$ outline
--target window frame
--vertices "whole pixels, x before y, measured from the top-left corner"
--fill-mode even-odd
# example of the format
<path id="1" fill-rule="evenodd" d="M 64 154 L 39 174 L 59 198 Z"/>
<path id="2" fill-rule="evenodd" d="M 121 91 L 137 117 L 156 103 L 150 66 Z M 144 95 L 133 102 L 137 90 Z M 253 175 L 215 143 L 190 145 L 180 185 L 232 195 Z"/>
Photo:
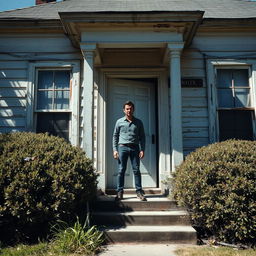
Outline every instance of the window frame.
<path id="1" fill-rule="evenodd" d="M 256 61 L 252 60 L 225 60 L 207 59 L 207 75 L 208 97 L 208 102 L 209 124 L 209 139 L 210 143 L 214 143 L 220 141 L 219 131 L 219 127 L 218 110 L 227 110 L 231 108 L 222 108 L 218 108 L 217 85 L 217 69 L 248 69 L 249 79 L 251 107 L 246 107 L 245 109 L 240 111 L 245 111 L 249 110 L 254 112 L 254 115 L 252 119 L 253 139 L 256 140 L 256 123 L 255 119 L 256 113 Z M 237 108 L 238 110 L 243 108 Z"/>
<path id="2" fill-rule="evenodd" d="M 70 61 L 52 62 L 48 62 L 38 61 L 40 62 L 30 63 L 29 66 L 29 79 L 27 89 L 27 107 L 26 105 L 27 115 L 26 130 L 29 131 L 36 132 L 36 113 L 49 112 L 53 113 L 56 112 L 69 112 L 71 116 L 70 119 L 69 136 L 69 140 L 72 145 L 79 146 L 79 99 L 80 77 L 80 61 Z M 37 96 L 38 74 L 39 70 L 70 70 L 71 78 L 71 96 L 69 102 L 69 109 L 37 110 Z"/>

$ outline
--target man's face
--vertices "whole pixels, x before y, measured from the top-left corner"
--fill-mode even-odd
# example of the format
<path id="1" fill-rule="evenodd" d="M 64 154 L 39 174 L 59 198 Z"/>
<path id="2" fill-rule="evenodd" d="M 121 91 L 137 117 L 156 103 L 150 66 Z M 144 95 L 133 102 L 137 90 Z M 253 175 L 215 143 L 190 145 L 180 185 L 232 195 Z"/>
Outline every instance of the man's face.
<path id="1" fill-rule="evenodd" d="M 123 110 L 126 116 L 128 117 L 132 117 L 133 115 L 134 110 L 132 106 L 129 105 L 125 105 L 124 109 Z"/>

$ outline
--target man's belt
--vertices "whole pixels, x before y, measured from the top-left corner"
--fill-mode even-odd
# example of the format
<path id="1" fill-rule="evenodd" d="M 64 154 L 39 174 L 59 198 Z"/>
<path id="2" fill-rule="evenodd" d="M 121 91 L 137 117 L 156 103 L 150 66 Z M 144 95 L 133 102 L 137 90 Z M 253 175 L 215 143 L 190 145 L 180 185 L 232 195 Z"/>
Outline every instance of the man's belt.
<path id="1" fill-rule="evenodd" d="M 133 148 L 137 147 L 139 145 L 132 143 L 128 143 L 126 144 L 119 144 L 119 146 L 124 146 L 128 147 Z"/>

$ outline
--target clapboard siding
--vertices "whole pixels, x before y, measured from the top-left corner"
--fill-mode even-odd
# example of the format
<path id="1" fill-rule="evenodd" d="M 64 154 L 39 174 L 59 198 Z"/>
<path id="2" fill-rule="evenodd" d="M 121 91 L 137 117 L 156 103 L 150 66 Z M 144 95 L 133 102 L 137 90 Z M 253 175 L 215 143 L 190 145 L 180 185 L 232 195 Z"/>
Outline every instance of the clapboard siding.
<path id="1" fill-rule="evenodd" d="M 182 118 L 183 140 L 183 147 L 185 156 L 197 148 L 209 144 L 208 117 L 208 108 L 206 80 L 205 67 L 205 62 L 202 54 L 196 49 L 189 49 L 184 51 L 181 57 L 181 74 L 183 78 L 189 77 L 192 78 L 198 78 L 203 79 L 203 87 L 199 88 L 182 88 Z"/>
<path id="2" fill-rule="evenodd" d="M 10 61 L 1 59 L 0 64 L 0 127 L 0 132 L 5 132 L 24 131 L 26 126 L 26 99 L 28 79 L 28 61 Z M 2 39 L 0 38 L 1 46 L 2 44 Z"/>
<path id="3" fill-rule="evenodd" d="M 77 49 L 73 48 L 69 39 L 64 34 L 25 34 L 21 35 L 1 34 L 0 39 L 1 50 L 0 57 L 0 133 L 8 132 L 21 131 L 26 130 L 26 124 L 27 116 L 26 112 L 27 92 L 29 82 L 29 70 L 30 64 L 40 60 L 43 66 L 44 61 L 48 63 L 52 62 L 56 63 L 56 66 L 61 65 L 61 61 L 76 60 L 80 60 L 82 56 L 81 52 Z"/>

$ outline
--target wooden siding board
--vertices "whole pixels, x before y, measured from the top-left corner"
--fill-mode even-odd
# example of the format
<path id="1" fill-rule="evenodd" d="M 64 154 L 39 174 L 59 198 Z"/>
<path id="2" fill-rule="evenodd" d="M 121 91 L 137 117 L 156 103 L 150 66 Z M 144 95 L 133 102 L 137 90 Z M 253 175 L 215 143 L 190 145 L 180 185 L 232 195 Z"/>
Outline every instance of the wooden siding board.
<path id="1" fill-rule="evenodd" d="M 26 99 L 11 98 L 8 98 L 4 99 L 0 99 L 0 107 L 26 107 Z"/>
<path id="2" fill-rule="evenodd" d="M 182 117 L 186 117 L 195 118 L 203 117 L 207 118 L 208 116 L 208 112 L 207 108 L 183 108 L 182 111 Z"/>
<path id="3" fill-rule="evenodd" d="M 25 121 L 25 119 L 24 118 L 20 118 L 17 117 L 13 118 L 0 118 L 0 126 L 3 127 L 24 127 L 26 126 Z"/>
<path id="4" fill-rule="evenodd" d="M 182 97 L 189 97 L 198 98 L 202 97 L 205 98 L 206 96 L 206 89 L 205 87 L 203 88 L 182 88 Z"/>
<path id="5" fill-rule="evenodd" d="M 188 138 L 188 139 L 191 138 L 197 138 L 201 137 L 208 138 L 209 134 L 208 131 L 208 127 L 205 128 L 201 127 L 186 127 L 184 128 L 183 129 L 183 136 L 184 140 Z"/>
<path id="6" fill-rule="evenodd" d="M 207 107 L 207 99 L 205 98 L 197 98 L 187 97 L 183 97 L 182 102 L 182 106 L 183 108 L 187 107 L 188 108 L 199 107 L 203 107 L 203 108 Z"/>
<path id="7" fill-rule="evenodd" d="M 183 141 L 183 145 L 186 150 L 189 149 L 193 149 L 207 145 L 208 145 L 209 141 L 208 142 L 208 137 L 197 137 L 199 138 L 194 139 L 196 138 L 187 138 L 184 140 Z"/>
<path id="8" fill-rule="evenodd" d="M 22 79 L 27 78 L 27 70 L 21 69 L 0 69 L 0 79 Z"/>
<path id="9" fill-rule="evenodd" d="M 184 117 L 183 119 L 182 117 L 182 122 L 183 126 L 188 127 L 208 127 L 208 118 L 190 118 Z"/>
<path id="10" fill-rule="evenodd" d="M 11 69 L 27 69 L 27 67 L 28 63 L 24 61 L 11 61 L 5 60 L 7 61 L 0 60 L 0 70 Z"/>
<path id="11" fill-rule="evenodd" d="M 7 88 L 0 88 L 0 97 L 4 98 L 5 97 L 11 98 L 15 97 L 22 98 L 26 97 L 26 91 L 25 89 L 21 89 Z"/>
<path id="12" fill-rule="evenodd" d="M 14 127 L 16 128 L 12 127 L 0 127 L 0 133 L 7 133 L 18 132 L 22 132 L 26 131 L 26 128 L 24 127 Z"/>
<path id="13" fill-rule="evenodd" d="M 196 78 L 200 77 L 200 78 L 205 76 L 205 74 L 204 69 L 196 68 L 183 68 L 181 71 L 181 76 L 184 77 L 198 77 Z"/>
<path id="14" fill-rule="evenodd" d="M 12 79 L 0 79 L 0 90 L 5 88 L 22 88 L 26 89 L 28 83 L 27 79 L 21 79 L 23 80 L 17 79 L 18 80 Z"/>
<path id="15" fill-rule="evenodd" d="M 13 107 L 13 108 L 9 109 L 11 108 L 0 108 L 0 117 L 24 117 L 25 119 L 26 115 L 26 110 L 23 106 L 23 108 L 18 108 Z"/>

